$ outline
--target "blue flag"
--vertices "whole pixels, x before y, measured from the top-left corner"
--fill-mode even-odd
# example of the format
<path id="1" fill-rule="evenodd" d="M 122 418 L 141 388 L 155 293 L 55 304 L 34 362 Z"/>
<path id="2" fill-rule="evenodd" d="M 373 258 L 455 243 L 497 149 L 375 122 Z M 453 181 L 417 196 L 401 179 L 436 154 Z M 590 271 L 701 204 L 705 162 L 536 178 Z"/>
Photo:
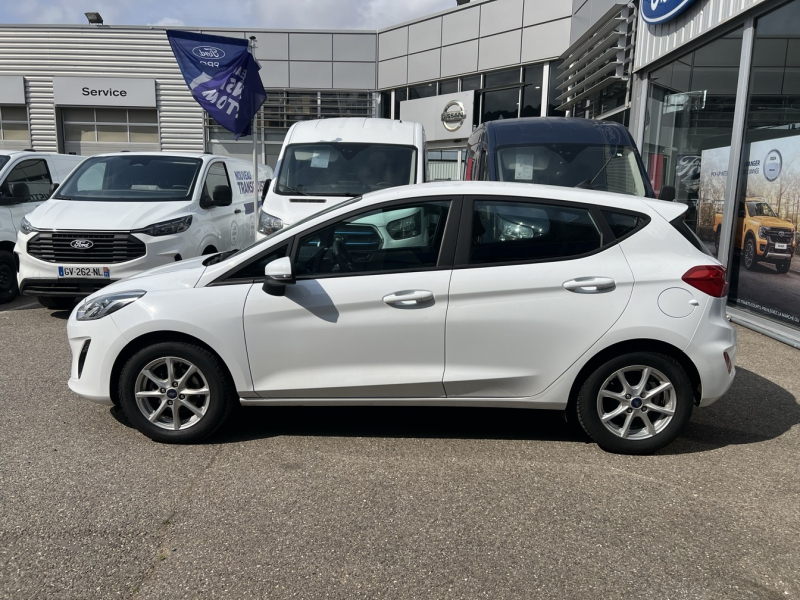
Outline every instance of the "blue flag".
<path id="1" fill-rule="evenodd" d="M 182 74 L 196 101 L 222 126 L 235 134 L 234 138 L 238 140 L 241 135 L 251 135 L 251 120 L 267 97 L 258 72 L 261 67 L 248 50 L 248 40 L 173 30 L 167 30 L 166 34 Z"/>

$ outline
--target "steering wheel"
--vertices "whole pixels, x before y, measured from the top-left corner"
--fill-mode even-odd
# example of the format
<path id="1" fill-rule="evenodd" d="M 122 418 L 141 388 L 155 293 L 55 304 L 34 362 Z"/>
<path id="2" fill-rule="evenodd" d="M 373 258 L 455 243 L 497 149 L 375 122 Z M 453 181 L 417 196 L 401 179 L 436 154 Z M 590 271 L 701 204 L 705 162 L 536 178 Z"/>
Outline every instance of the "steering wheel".
<path id="1" fill-rule="evenodd" d="M 352 258 L 347 249 L 343 238 L 336 236 L 332 246 L 332 251 L 337 264 L 339 266 L 340 272 L 352 272 L 356 270 Z"/>

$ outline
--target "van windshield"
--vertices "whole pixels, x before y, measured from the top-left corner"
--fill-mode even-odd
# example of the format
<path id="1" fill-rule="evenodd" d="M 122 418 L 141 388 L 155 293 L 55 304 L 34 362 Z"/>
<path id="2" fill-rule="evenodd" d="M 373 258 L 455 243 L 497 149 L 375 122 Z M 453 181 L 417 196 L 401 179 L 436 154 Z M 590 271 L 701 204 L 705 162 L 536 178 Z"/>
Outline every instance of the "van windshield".
<path id="1" fill-rule="evenodd" d="M 196 180 L 203 160 L 187 157 L 181 157 L 157 155 L 133 155 L 127 156 L 103 156 L 88 158 L 71 174 L 58 191 L 57 199 L 88 201 L 116 201 L 149 202 L 190 200 Z"/>
<path id="2" fill-rule="evenodd" d="M 564 187 L 579 187 L 646 197 L 647 191 L 635 150 L 629 146 L 546 143 L 499 147 L 496 153 L 496 162 L 499 181 L 553 185 Z"/>
<path id="3" fill-rule="evenodd" d="M 285 150 L 275 191 L 282 195 L 335 196 L 357 196 L 376 190 L 415 183 L 417 153 L 414 147 L 377 144 L 331 142 L 323 143 L 290 145 Z"/>

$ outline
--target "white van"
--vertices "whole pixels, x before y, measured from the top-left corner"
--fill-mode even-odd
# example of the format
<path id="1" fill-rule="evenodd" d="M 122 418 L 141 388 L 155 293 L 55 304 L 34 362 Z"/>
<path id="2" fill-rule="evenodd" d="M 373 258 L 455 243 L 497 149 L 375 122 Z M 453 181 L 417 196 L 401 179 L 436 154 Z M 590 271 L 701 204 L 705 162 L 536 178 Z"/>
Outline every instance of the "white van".
<path id="1" fill-rule="evenodd" d="M 24 216 L 46 200 L 54 190 L 85 157 L 80 156 L 28 151 L 0 150 L 0 304 L 9 302 L 17 296 L 16 266 L 13 251 L 17 236 L 17 230 Z"/>
<path id="2" fill-rule="evenodd" d="M 276 168 L 276 175 L 268 189 L 260 212 L 257 238 L 262 238 L 344 200 L 373 191 L 425 181 L 425 136 L 422 124 L 375 118 L 336 118 L 299 122 L 290 128 L 284 141 Z"/>
<path id="3" fill-rule="evenodd" d="M 112 282 L 138 274 L 148 269 L 195 256 L 241 249 L 253 243 L 255 236 L 256 201 L 253 192 L 252 163 L 227 157 L 207 154 L 122 152 L 89 157 L 67 179 L 51 197 L 23 220 L 15 248 L 19 261 L 18 283 L 21 293 L 38 297 L 41 304 L 49 308 L 69 308 L 77 298 L 86 296 Z M 271 168 L 261 165 L 258 176 L 259 190 L 271 176 Z"/>

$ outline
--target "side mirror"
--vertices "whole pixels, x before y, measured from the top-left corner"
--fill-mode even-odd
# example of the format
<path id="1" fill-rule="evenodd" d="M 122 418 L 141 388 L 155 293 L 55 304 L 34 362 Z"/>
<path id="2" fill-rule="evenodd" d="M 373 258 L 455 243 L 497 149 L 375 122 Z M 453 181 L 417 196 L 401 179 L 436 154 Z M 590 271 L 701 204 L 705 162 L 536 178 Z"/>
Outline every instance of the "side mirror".
<path id="1" fill-rule="evenodd" d="M 264 199 L 265 199 L 268 192 L 268 189 L 271 184 L 271 179 L 266 179 L 268 180 L 265 180 L 263 188 L 261 192 L 261 197 L 262 203 Z"/>
<path id="2" fill-rule="evenodd" d="M 213 205 L 221 207 L 232 205 L 232 191 L 230 187 L 225 185 L 217 185 L 213 191 Z"/>
<path id="3" fill-rule="evenodd" d="M 670 201 L 674 201 L 676 197 L 676 190 L 674 186 L 668 185 L 662 186 L 659 196 L 659 200 Z"/>
<path id="4" fill-rule="evenodd" d="M 58 183 L 52 183 L 50 186 L 49 191 L 48 198 L 53 195 L 54 192 L 58 189 L 59 185 Z"/>
<path id="5" fill-rule="evenodd" d="M 265 270 L 265 280 L 262 287 L 263 291 L 270 295 L 277 296 L 283 296 L 285 293 L 285 285 L 290 285 L 295 283 L 295 277 L 291 260 L 288 256 L 274 260 L 266 265 Z"/>

